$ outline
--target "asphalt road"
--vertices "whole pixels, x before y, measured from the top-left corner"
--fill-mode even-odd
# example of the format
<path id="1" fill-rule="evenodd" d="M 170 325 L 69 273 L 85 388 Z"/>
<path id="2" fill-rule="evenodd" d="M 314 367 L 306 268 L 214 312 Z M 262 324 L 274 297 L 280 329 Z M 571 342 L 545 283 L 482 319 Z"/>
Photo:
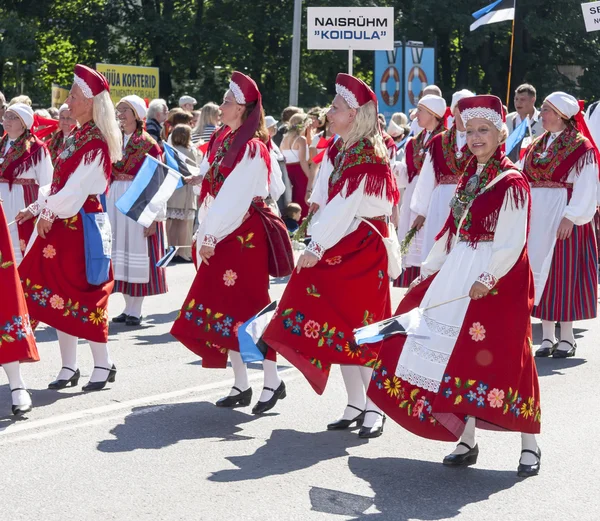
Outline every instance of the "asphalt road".
<path id="1" fill-rule="evenodd" d="M 168 267 L 170 293 L 147 299 L 144 311 L 148 318 L 140 328 L 111 325 L 110 346 L 118 371 L 116 383 L 100 393 L 82 394 L 81 386 L 59 392 L 45 389 L 61 366 L 55 331 L 41 328 L 37 334 L 42 361 L 23 368 L 36 407 L 27 419 L 13 420 L 10 414 L 10 394 L 5 378 L 0 380 L 0 442 L 1 457 L 0 521 L 94 520 L 217 521 L 365 520 L 382 521 L 436 520 L 485 521 L 600 521 L 600 460 L 597 437 L 600 426 L 597 384 L 600 380 L 599 327 L 597 320 L 577 324 L 579 351 L 573 360 L 541 360 L 538 364 L 542 392 L 543 432 L 539 439 L 543 452 L 541 475 L 524 481 L 515 476 L 521 444 L 517 433 L 480 432 L 478 440 L 481 452 L 477 466 L 466 469 L 446 469 L 439 462 L 454 446 L 417 438 L 388 421 L 383 437 L 369 441 L 359 440 L 355 431 L 327 432 L 324 425 L 338 417 L 346 402 L 340 373 L 335 369 L 325 395 L 318 397 L 299 373 L 284 360 L 280 361 L 289 396 L 269 414 L 259 417 L 251 416 L 251 407 L 227 411 L 214 407 L 214 401 L 227 393 L 232 383 L 231 370 L 203 370 L 198 358 L 171 338 L 169 330 L 194 275 L 191 265 Z M 81 384 L 86 382 L 93 366 L 87 344 L 80 345 Z M 263 382 L 260 365 L 250 367 L 256 402 Z M 122 312 L 122 296 L 111 296 L 110 316 Z M 276 298 L 284 285 L 276 284 L 271 291 Z M 536 324 L 535 341 L 541 341 L 541 327 Z M 394 290 L 395 303 L 401 298 L 401 290 Z"/>

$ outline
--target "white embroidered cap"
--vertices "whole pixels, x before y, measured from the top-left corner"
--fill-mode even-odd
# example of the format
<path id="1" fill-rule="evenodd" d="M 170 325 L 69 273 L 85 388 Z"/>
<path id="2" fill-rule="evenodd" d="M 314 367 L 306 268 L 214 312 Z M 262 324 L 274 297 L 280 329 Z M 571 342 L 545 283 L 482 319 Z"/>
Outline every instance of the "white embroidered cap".
<path id="1" fill-rule="evenodd" d="M 19 118 L 25 127 L 29 130 L 32 126 L 34 121 L 34 113 L 32 109 L 29 105 L 22 103 L 16 103 L 6 108 L 7 112 L 10 111 L 15 113 Z"/>
<path id="2" fill-rule="evenodd" d="M 546 97 L 545 102 L 547 102 L 565 119 L 570 119 L 580 112 L 579 104 L 576 98 L 564 92 L 555 92 Z"/>
<path id="3" fill-rule="evenodd" d="M 145 119 L 147 112 L 147 108 L 145 103 L 143 99 L 136 95 L 129 95 L 122 98 L 117 105 L 121 103 L 125 103 L 130 106 L 136 116 L 137 119 L 141 121 Z"/>
<path id="4" fill-rule="evenodd" d="M 461 99 L 475 96 L 475 94 L 467 89 L 463 89 L 463 90 L 458 91 L 453 94 L 450 108 L 452 112 L 453 112 L 456 107 L 456 106 Z"/>
<path id="5" fill-rule="evenodd" d="M 428 111 L 440 119 L 444 117 L 445 115 L 447 105 L 445 100 L 441 97 L 436 95 L 429 95 L 424 96 L 419 100 L 418 105 L 424 106 Z"/>
<path id="6" fill-rule="evenodd" d="M 502 102 L 497 96 L 489 95 L 477 95 L 479 96 L 466 97 L 460 100 L 457 105 L 462 119 L 465 125 L 472 119 L 485 119 L 491 122 L 499 131 L 502 130 L 504 123 L 504 112 Z"/>

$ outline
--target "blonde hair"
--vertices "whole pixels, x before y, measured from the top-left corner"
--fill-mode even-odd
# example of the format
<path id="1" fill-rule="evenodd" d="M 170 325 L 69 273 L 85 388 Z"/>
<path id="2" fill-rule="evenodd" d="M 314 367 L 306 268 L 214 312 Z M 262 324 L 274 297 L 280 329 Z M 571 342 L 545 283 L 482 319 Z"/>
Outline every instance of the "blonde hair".
<path id="1" fill-rule="evenodd" d="M 119 161 L 122 157 L 122 135 L 117 121 L 113 104 L 108 91 L 103 91 L 93 98 L 93 119 L 96 125 L 99 129 L 104 137 L 108 145 L 110 159 L 112 163 Z"/>
<path id="2" fill-rule="evenodd" d="M 32 101 L 30 97 L 26 95 L 20 95 L 11 99 L 8 105 L 9 106 L 11 106 L 17 103 L 22 103 L 32 107 Z"/>
<path id="3" fill-rule="evenodd" d="M 303 113 L 295 114 L 290 118 L 289 123 L 289 129 L 287 133 L 293 136 L 299 136 L 303 134 L 306 129 L 308 120 L 308 115 Z"/>
<path id="4" fill-rule="evenodd" d="M 366 138 L 371 142 L 378 157 L 388 157 L 387 149 L 384 143 L 380 130 L 377 110 L 373 101 L 370 101 L 356 110 L 357 112 L 352 128 L 346 138 L 345 146 L 354 144 L 360 140 Z"/>
<path id="5" fill-rule="evenodd" d="M 396 124 L 400 126 L 405 126 L 409 124 L 408 117 L 402 112 L 397 112 L 392 115 L 391 120 Z"/>
<path id="6" fill-rule="evenodd" d="M 197 123 L 195 129 L 201 133 L 203 132 L 207 125 L 217 125 L 218 123 L 219 107 L 216 103 L 210 102 L 204 105 L 200 111 L 200 116 Z"/>

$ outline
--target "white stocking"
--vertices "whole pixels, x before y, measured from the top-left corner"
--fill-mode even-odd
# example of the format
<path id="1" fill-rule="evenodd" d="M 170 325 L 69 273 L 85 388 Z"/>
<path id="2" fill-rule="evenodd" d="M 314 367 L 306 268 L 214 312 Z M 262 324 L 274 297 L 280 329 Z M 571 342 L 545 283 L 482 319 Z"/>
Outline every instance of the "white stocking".
<path id="1" fill-rule="evenodd" d="M 274 361 L 267 360 L 263 360 L 264 383 L 264 387 L 268 387 L 277 390 L 281 383 L 281 379 L 278 372 L 277 363 Z M 263 390 L 259 399 L 262 402 L 267 401 L 273 397 L 274 393 L 271 391 L 263 389 Z"/>
<path id="2" fill-rule="evenodd" d="M 62 380 L 69 380 L 77 369 L 77 350 L 78 338 L 58 330 L 56 330 L 58 338 L 60 349 L 62 362 L 62 366 L 73 370 L 71 371 L 62 368 L 58 375 L 57 379 Z"/>
<path id="3" fill-rule="evenodd" d="M 552 344 L 556 343 L 556 338 L 555 331 L 556 325 L 554 321 L 542 320 L 542 339 L 547 339 L 553 342 Z M 552 347 L 546 344 L 541 347 Z"/>
<path id="4" fill-rule="evenodd" d="M 111 361 L 108 348 L 107 343 L 91 342 L 89 342 L 91 349 L 94 362 L 94 369 L 90 377 L 90 382 L 97 382 L 106 381 L 109 375 L 109 371 L 112 367 L 112 361 Z M 102 369 L 97 369 L 96 367 L 100 368 Z"/>
<path id="5" fill-rule="evenodd" d="M 239 352 L 233 350 L 229 350 L 229 356 L 234 373 L 234 386 L 239 388 L 242 392 L 246 390 L 250 387 L 248 379 L 248 375 L 246 366 L 243 361 Z M 228 396 L 234 396 L 240 393 L 232 388 Z"/>
<path id="6" fill-rule="evenodd" d="M 144 297 L 136 297 L 126 296 L 126 307 L 125 314 L 132 317 L 141 318 L 142 314 L 142 308 Z"/>
<path id="7" fill-rule="evenodd" d="M 125 307 L 123 312 L 126 316 L 127 315 L 129 314 L 130 304 L 131 297 L 129 295 L 123 294 L 123 296 L 125 303 Z"/>
<path id="8" fill-rule="evenodd" d="M 560 322 L 561 329 L 560 338 L 562 340 L 568 341 L 573 345 L 575 345 L 575 338 L 573 330 L 573 322 Z M 567 351 L 572 347 L 567 344 L 560 344 L 558 349 Z"/>
<path id="9" fill-rule="evenodd" d="M 475 446 L 475 439 L 476 417 L 468 417 L 463 433 L 459 441 L 466 444 L 472 448 Z M 452 454 L 463 454 L 469 451 L 466 447 L 462 445 L 458 445 Z"/>
<path id="10" fill-rule="evenodd" d="M 22 378 L 19 361 L 15 361 L 7 364 L 2 364 L 8 378 L 10 389 L 26 389 L 26 385 Z M 11 393 L 11 396 L 13 405 L 22 405 L 31 404 L 31 398 L 26 390 L 20 390 Z"/>
<path id="11" fill-rule="evenodd" d="M 341 419 L 350 420 L 355 418 L 360 414 L 360 410 L 364 410 L 366 398 L 362 381 L 359 369 L 357 366 L 341 365 L 340 368 L 348 397 L 347 404 L 354 407 L 346 407 Z"/>
<path id="12" fill-rule="evenodd" d="M 538 445 L 536 440 L 535 435 L 531 434 L 521 433 L 522 446 L 522 450 L 530 450 L 534 452 L 538 452 Z M 520 462 L 526 465 L 533 465 L 538 462 L 538 458 L 532 454 L 526 453 L 521 455 Z"/>
<path id="13" fill-rule="evenodd" d="M 377 428 L 383 423 L 383 415 L 375 413 L 382 410 L 374 404 L 371 399 L 367 396 L 365 408 L 366 411 L 377 411 L 375 412 L 370 412 L 366 413 L 363 426 L 367 428 Z M 365 391 L 367 390 L 370 384 L 373 369 L 370 367 L 358 367 Z"/>

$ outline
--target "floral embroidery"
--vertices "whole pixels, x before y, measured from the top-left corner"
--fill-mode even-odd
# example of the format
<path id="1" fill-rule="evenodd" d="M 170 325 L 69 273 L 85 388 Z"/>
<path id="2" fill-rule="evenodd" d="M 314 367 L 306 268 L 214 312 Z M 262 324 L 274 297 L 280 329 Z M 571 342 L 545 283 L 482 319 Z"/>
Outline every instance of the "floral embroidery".
<path id="1" fill-rule="evenodd" d="M 96 311 L 91 312 L 89 316 L 89 320 L 95 325 L 98 325 L 102 323 L 106 322 L 108 317 L 107 310 L 101 308 L 97 308 Z"/>
<path id="2" fill-rule="evenodd" d="M 315 321 L 311 320 L 309 320 L 304 326 L 304 333 L 306 337 L 311 338 L 315 338 L 315 339 L 319 338 L 320 326 L 321 328 L 320 324 Z"/>
<path id="3" fill-rule="evenodd" d="M 346 342 L 345 347 L 344 345 L 344 350 L 349 357 L 350 359 L 354 359 L 355 357 L 359 357 L 362 353 L 362 348 L 355 343 Z"/>
<path id="4" fill-rule="evenodd" d="M 209 234 L 205 234 L 205 235 L 202 242 L 202 246 L 207 246 L 213 248 L 215 248 L 217 244 L 217 238 L 214 236 Z"/>
<path id="5" fill-rule="evenodd" d="M 483 341 L 486 337 L 486 331 L 484 327 L 479 322 L 475 322 L 469 330 L 469 334 L 471 335 L 472 340 L 476 342 Z"/>
<path id="6" fill-rule="evenodd" d="M 45 247 L 44 247 L 42 251 L 44 258 L 49 259 L 53 259 L 56 255 L 56 250 L 53 245 L 49 244 Z"/>
<path id="7" fill-rule="evenodd" d="M 65 227 L 76 232 L 77 228 L 75 224 L 78 220 L 78 214 L 70 218 L 64 219 L 63 218 L 63 223 Z"/>
<path id="8" fill-rule="evenodd" d="M 64 309 L 64 299 L 55 293 L 50 299 L 50 304 L 53 309 L 57 309 L 60 310 Z"/>
<path id="9" fill-rule="evenodd" d="M 336 265 L 341 263 L 342 261 L 342 257 L 340 256 L 335 256 L 325 260 L 325 262 L 329 265 Z"/>
<path id="10" fill-rule="evenodd" d="M 240 327 L 243 325 L 243 322 L 237 322 L 234 327 L 233 330 L 234 335 L 237 336 L 239 328 Z"/>
<path id="11" fill-rule="evenodd" d="M 317 289 L 314 285 L 312 285 L 306 289 L 308 295 L 316 298 L 320 298 L 321 295 L 320 294 Z"/>
<path id="12" fill-rule="evenodd" d="M 490 407 L 495 408 L 499 408 L 503 406 L 504 402 L 504 391 L 494 388 L 488 393 L 487 399 L 490 403 Z"/>
<path id="13" fill-rule="evenodd" d="M 398 377 L 394 375 L 391 379 L 386 378 L 383 385 L 387 393 L 388 394 L 393 397 L 399 397 L 400 391 L 402 388 L 401 381 Z"/>
<path id="14" fill-rule="evenodd" d="M 311 240 L 311 241 L 305 251 L 314 255 L 320 260 L 321 260 L 325 252 L 325 248 L 321 245 Z"/>
<path id="15" fill-rule="evenodd" d="M 490 290 L 492 290 L 497 283 L 497 279 L 491 274 L 487 272 L 484 272 L 478 277 L 477 282 L 479 282 L 485 286 Z"/>
<path id="16" fill-rule="evenodd" d="M 246 248 L 255 248 L 254 244 L 251 243 L 252 238 L 254 237 L 254 233 L 250 231 L 245 238 L 242 236 L 237 236 L 237 240 L 241 243 L 242 251 Z"/>
<path id="17" fill-rule="evenodd" d="M 185 320 L 192 322 L 192 321 L 206 333 L 213 331 L 226 339 L 236 334 L 244 322 L 236 321 L 233 317 L 220 312 L 215 312 L 201 303 L 197 305 L 194 298 L 183 307 L 183 316 Z M 180 314 L 177 318 L 178 320 L 181 316 Z"/>
<path id="18" fill-rule="evenodd" d="M 26 242 L 22 239 L 20 239 L 19 244 L 19 245 L 21 252 L 25 252 L 26 248 Z"/>
<path id="19" fill-rule="evenodd" d="M 6 269 L 12 266 L 13 266 L 14 262 L 12 261 L 3 261 L 3 257 L 1 251 L 0 253 L 0 269 Z"/>
<path id="20" fill-rule="evenodd" d="M 28 314 L 23 316 L 13 316 L 11 321 L 7 322 L 2 328 L 3 332 L 0 335 L 0 347 L 4 342 L 8 343 L 12 343 L 17 340 L 21 340 L 29 336 L 33 335 L 33 332 Z"/>
<path id="21" fill-rule="evenodd" d="M 227 270 L 223 276 L 223 280 L 225 285 L 229 287 L 234 286 L 238 277 L 236 273 L 232 270 Z"/>
<path id="22" fill-rule="evenodd" d="M 53 212 L 46 207 L 42 210 L 41 214 L 41 218 L 47 221 L 52 223 L 55 220 L 56 216 Z"/>

